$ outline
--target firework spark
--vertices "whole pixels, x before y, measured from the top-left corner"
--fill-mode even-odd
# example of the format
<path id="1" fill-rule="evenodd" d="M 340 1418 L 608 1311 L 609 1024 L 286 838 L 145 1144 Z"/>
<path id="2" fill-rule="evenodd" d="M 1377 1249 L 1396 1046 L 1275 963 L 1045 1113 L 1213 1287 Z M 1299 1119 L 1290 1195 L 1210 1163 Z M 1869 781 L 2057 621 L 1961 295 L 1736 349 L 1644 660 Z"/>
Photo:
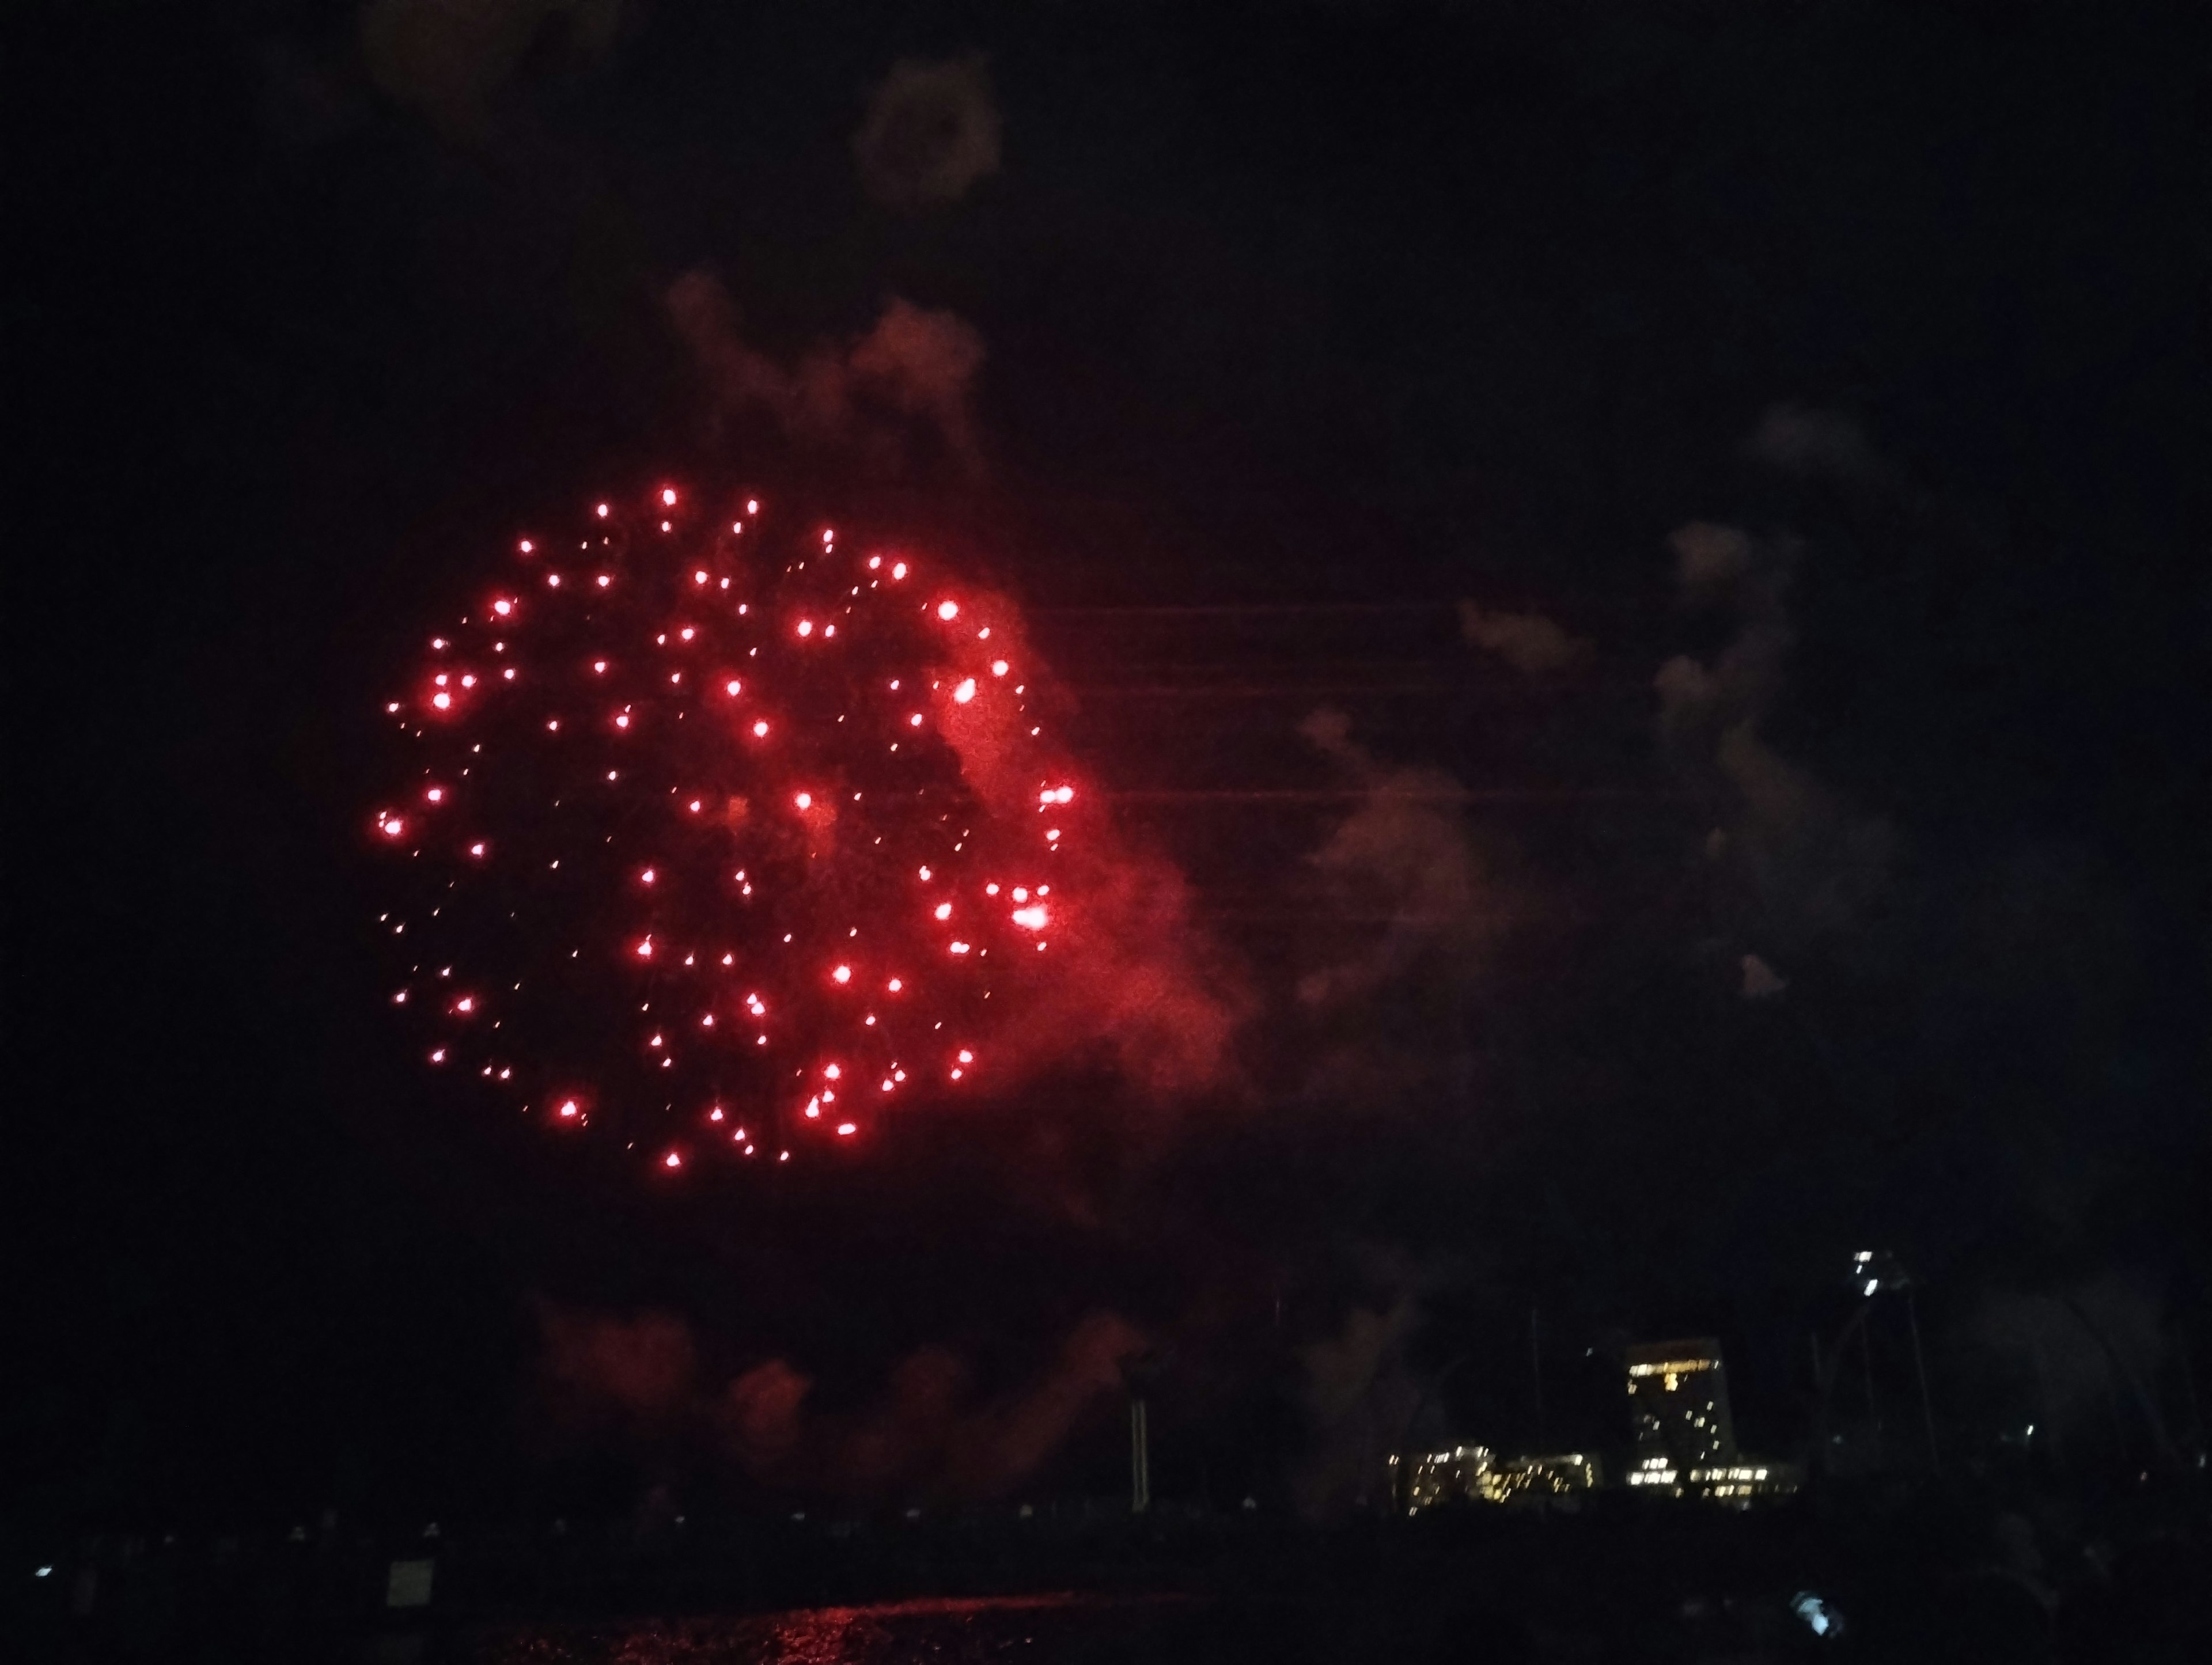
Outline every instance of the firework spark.
<path id="1" fill-rule="evenodd" d="M 672 1174 L 718 1151 L 735 1162 L 860 1140 L 887 1116 L 988 1083 L 994 1055 L 1023 1053 L 1023 1024 L 1067 1008 L 1066 957 L 1036 952 L 1065 935 L 1079 959 L 1085 914 L 1083 794 L 1032 709 L 1039 679 L 1011 608 L 902 553 L 847 554 L 833 531 L 764 521 L 757 499 L 714 506 L 677 487 L 658 487 L 635 507 L 595 501 L 568 532 L 518 539 L 507 568 L 455 625 L 434 635 L 411 695 L 384 705 L 410 748 L 406 776 L 368 826 L 407 896 L 380 924 L 408 970 L 392 1000 L 428 1028 L 419 1042 L 429 1063 L 487 1082 L 554 1127 L 612 1127 L 628 1147 Z"/>

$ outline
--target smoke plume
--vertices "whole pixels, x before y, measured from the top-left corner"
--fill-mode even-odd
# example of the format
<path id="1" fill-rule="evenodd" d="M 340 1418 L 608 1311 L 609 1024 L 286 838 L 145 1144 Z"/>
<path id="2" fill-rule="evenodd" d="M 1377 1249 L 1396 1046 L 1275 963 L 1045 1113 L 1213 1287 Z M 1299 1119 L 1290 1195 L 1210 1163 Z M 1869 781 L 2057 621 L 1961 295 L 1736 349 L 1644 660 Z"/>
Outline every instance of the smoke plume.
<path id="1" fill-rule="evenodd" d="M 1791 477 L 1880 484 L 1891 479 L 1890 469 L 1875 453 L 1858 424 L 1846 415 L 1789 404 L 1770 406 L 1742 447 L 1745 455 Z"/>
<path id="2" fill-rule="evenodd" d="M 1459 602 L 1459 611 L 1462 635 L 1470 644 L 1500 659 L 1523 674 L 1536 675 L 1571 669 L 1589 659 L 1594 649 L 1588 641 L 1571 635 L 1555 623 L 1539 614 L 1486 610 L 1469 599 Z"/>
<path id="3" fill-rule="evenodd" d="M 448 133 L 464 133 L 483 124 L 492 100 L 530 63 L 564 63 L 580 66 L 597 62 L 611 49 L 623 15 L 622 0 L 371 0 L 360 15 L 360 36 L 369 76 L 387 96 L 413 106 Z"/>
<path id="4" fill-rule="evenodd" d="M 561 1424 L 572 1429 L 612 1428 L 631 1435 L 692 1436 L 756 1482 L 791 1491 L 870 1498 L 891 1493 L 952 1499 L 1002 1497 L 1046 1465 L 1085 1421 L 1098 1414 L 1121 1392 L 1121 1362 L 1146 1351 L 1146 1336 L 1114 1312 L 1095 1311 L 1075 1324 L 1050 1358 L 1025 1378 L 981 1394 L 969 1363 L 945 1346 L 921 1346 L 895 1364 L 872 1401 L 850 1413 L 813 1408 L 814 1379 L 785 1358 L 770 1358 L 743 1370 L 717 1390 L 705 1387 L 699 1342 L 684 1320 L 662 1312 L 629 1317 L 562 1309 L 540 1302 L 542 1388 Z"/>
<path id="5" fill-rule="evenodd" d="M 632 1319 L 563 1309 L 540 1300 L 537 1306 L 543 1347 L 542 1365 L 553 1408 L 563 1422 L 595 1421 L 611 1416 L 636 1424 L 660 1425 L 688 1415 L 696 1389 L 697 1363 L 691 1332 L 681 1319 L 667 1313 L 645 1312 Z"/>
<path id="6" fill-rule="evenodd" d="M 1794 638 L 1785 599 L 1799 548 L 1786 540 L 1759 540 L 1736 527 L 1692 522 L 1673 534 L 1678 580 L 1686 605 L 1727 607 L 1735 615 L 1735 635 L 1710 660 L 1681 654 L 1664 662 L 1655 677 L 1661 734 L 1675 759 L 1716 793 L 1721 813 L 1705 843 L 1708 855 L 1735 878 L 1749 907 L 1734 928 L 1780 953 L 1802 952 L 1820 939 L 1858 925 L 1886 885 L 1896 839 L 1887 822 L 1853 811 L 1808 770 L 1778 752 L 1761 731 L 1778 696 Z M 1745 995 L 1774 992 L 1746 970 Z M 1768 978 L 1783 975 L 1762 959 Z"/>
<path id="7" fill-rule="evenodd" d="M 876 202 L 908 214 L 957 201 L 1000 167 L 1000 125 L 982 55 L 971 53 L 944 61 L 901 60 L 872 94 L 865 120 L 853 140 L 854 153 L 864 186 Z"/>
<path id="8" fill-rule="evenodd" d="M 1365 996 L 1437 959 L 1462 968 L 1497 931 L 1501 915 L 1460 808 L 1465 793 L 1449 775 L 1434 768 L 1383 764 L 1351 738 L 1349 721 L 1341 713 L 1323 708 L 1301 725 L 1301 732 L 1361 789 L 1356 805 L 1310 857 L 1311 868 L 1340 916 L 1372 921 L 1376 925 L 1360 951 L 1304 975 L 1298 984 L 1297 999 L 1309 1008 L 1322 1008 Z"/>
<path id="9" fill-rule="evenodd" d="M 819 343 L 787 368 L 744 339 L 735 305 L 718 278 L 697 270 L 677 278 L 665 297 L 671 319 L 709 383 L 717 417 L 760 418 L 804 447 L 848 453 L 886 470 L 902 470 L 934 453 L 973 475 L 982 468 L 973 410 L 974 383 L 986 354 L 981 337 L 972 327 L 950 312 L 928 310 L 892 296 L 869 331 L 848 342 Z"/>

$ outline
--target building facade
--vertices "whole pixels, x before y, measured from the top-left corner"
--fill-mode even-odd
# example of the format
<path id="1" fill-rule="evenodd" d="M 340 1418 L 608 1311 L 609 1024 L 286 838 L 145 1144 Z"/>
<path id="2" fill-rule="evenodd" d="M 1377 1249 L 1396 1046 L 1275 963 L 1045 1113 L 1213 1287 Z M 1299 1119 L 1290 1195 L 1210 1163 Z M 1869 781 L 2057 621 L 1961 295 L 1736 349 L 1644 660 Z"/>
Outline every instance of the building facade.
<path id="1" fill-rule="evenodd" d="M 1401 1499 L 1409 1515 L 1455 1500 L 1498 1504 L 1541 1504 L 1596 1490 L 1602 1483 L 1602 1467 L 1597 1455 L 1579 1453 L 1501 1457 L 1486 1447 L 1461 1445 L 1443 1451 L 1389 1458 L 1398 1477 Z"/>
<path id="2" fill-rule="evenodd" d="M 1802 1478 L 1796 1466 L 1743 1456 L 1736 1445 L 1723 1356 L 1717 1340 L 1707 1337 L 1643 1344 L 1627 1349 L 1626 1385 L 1636 1449 L 1626 1481 L 1631 1487 L 1669 1497 L 1697 1497 L 1741 1505 L 1754 1498 L 1783 1496 L 1797 1490 Z"/>
<path id="3" fill-rule="evenodd" d="M 1636 1450 L 1630 1483 L 1638 1484 L 1637 1475 L 1669 1470 L 1677 1476 L 1694 1469 L 1731 1465 L 1737 1454 L 1723 1357 L 1718 1341 L 1709 1337 L 1632 1345 L 1626 1353 L 1627 1389 Z"/>

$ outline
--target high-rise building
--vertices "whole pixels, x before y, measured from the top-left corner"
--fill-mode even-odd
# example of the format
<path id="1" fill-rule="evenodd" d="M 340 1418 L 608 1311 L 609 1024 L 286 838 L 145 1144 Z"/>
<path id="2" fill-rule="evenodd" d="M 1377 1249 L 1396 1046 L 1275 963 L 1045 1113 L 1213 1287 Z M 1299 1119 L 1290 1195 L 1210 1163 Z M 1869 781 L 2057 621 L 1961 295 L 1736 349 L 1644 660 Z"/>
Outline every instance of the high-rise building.
<path id="1" fill-rule="evenodd" d="M 1732 1463 L 1736 1449 L 1720 1345 L 1713 1337 L 1634 1345 L 1626 1351 L 1627 1385 L 1636 1451 L 1629 1483 L 1675 1487 L 1689 1471 Z"/>
<path id="2" fill-rule="evenodd" d="M 1798 1490 L 1802 1477 L 1796 1465 L 1742 1456 L 1736 1447 L 1721 1349 L 1712 1337 L 1632 1346 L 1627 1351 L 1627 1389 L 1637 1449 L 1628 1485 L 1662 1496 L 1703 1498 L 1741 1509 L 1756 1500 L 1784 1497 Z"/>

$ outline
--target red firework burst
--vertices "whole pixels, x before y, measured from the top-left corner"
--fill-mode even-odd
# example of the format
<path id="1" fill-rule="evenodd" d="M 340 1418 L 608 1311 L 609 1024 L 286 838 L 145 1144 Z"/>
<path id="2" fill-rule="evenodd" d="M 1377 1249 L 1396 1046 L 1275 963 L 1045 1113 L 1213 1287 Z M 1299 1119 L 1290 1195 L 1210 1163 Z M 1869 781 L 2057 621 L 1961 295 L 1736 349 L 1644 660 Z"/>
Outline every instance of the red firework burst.
<path id="1" fill-rule="evenodd" d="M 1085 793 L 1043 738 L 1018 621 L 1004 601 L 964 592 L 906 552 L 846 550 L 826 527 L 781 532 L 747 499 L 714 512 L 665 487 L 637 511 L 593 504 L 569 534 L 519 540 L 511 565 L 455 626 L 435 635 L 411 692 L 386 706 L 410 744 L 410 783 L 372 818 L 371 835 L 404 875 L 405 901 L 380 921 L 409 969 L 392 1001 L 427 1026 L 422 1054 L 434 1067 L 478 1077 L 556 1128 L 610 1123 L 672 1171 L 707 1153 L 782 1159 L 807 1142 L 861 1139 L 889 1114 L 974 1088 L 1083 938 Z"/>

